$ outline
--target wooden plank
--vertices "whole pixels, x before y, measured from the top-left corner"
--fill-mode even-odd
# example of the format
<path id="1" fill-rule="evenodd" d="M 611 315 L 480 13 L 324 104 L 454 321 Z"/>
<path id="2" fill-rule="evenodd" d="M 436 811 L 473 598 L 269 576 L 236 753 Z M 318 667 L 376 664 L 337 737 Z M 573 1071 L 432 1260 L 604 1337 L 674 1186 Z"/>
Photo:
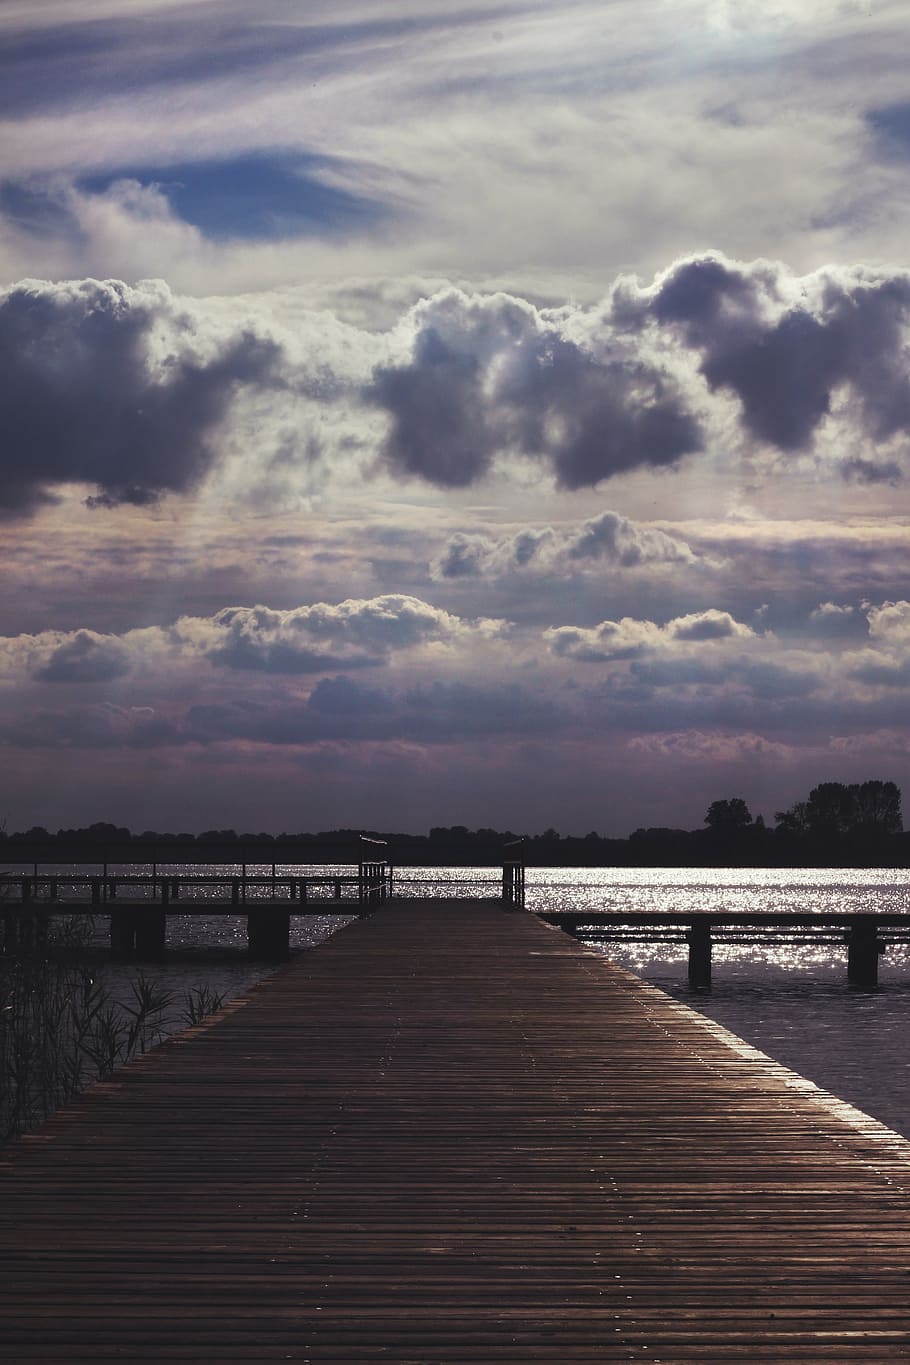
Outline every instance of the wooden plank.
<path id="1" fill-rule="evenodd" d="M 752 1049 L 736 1047 L 710 1023 L 528 915 L 504 911 L 494 902 L 392 902 L 279 971 L 217 1017 L 167 1041 L 0 1155 L 0 1359 L 7 1361 L 342 1361 L 346 1362 L 797 1361 L 907 1360 L 910 1356 L 910 1147 L 885 1129 L 823 1099 Z"/>

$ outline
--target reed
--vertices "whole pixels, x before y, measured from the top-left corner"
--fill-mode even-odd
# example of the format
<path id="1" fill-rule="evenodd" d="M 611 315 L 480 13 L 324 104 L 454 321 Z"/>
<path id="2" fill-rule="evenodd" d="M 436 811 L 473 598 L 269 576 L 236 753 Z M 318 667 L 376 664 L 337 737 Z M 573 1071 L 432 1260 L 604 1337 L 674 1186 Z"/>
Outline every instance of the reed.
<path id="1" fill-rule="evenodd" d="M 181 1017 L 188 1026 L 195 1025 L 209 1015 L 221 1009 L 225 1001 L 225 995 L 216 991 L 205 983 L 185 993 Z"/>
<path id="2" fill-rule="evenodd" d="M 54 918 L 41 934 L 23 935 L 15 924 L 9 933 L 10 916 L 6 916 L 0 948 L 0 1144 L 41 1123 L 56 1109 L 72 1100 L 88 1083 L 110 1076 L 116 1068 L 164 1038 L 175 997 L 162 985 L 139 972 L 131 982 L 126 999 L 116 997 L 106 983 L 91 945 L 94 926 L 90 917 Z M 204 985 L 186 994 L 182 1020 L 193 1024 L 223 1005 L 223 997 Z"/>

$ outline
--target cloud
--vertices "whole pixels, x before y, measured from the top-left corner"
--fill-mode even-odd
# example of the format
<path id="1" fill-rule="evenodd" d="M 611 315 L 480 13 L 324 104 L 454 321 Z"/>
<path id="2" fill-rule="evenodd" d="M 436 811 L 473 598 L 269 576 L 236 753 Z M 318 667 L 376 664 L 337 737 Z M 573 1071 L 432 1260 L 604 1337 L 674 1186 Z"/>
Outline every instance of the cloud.
<path id="1" fill-rule="evenodd" d="M 372 599 L 350 599 L 336 605 L 321 603 L 280 612 L 262 606 L 226 608 L 209 619 L 182 618 L 173 629 L 179 640 L 189 643 L 213 663 L 230 668 L 285 674 L 325 671 L 329 667 L 377 665 L 386 661 L 392 653 L 432 644 L 449 644 L 473 638 L 492 639 L 503 633 L 506 623 L 485 618 L 469 622 L 414 597 L 402 594 L 391 594 Z"/>
<path id="2" fill-rule="evenodd" d="M 184 742 L 177 727 L 165 716 L 159 715 L 152 707 L 123 707 L 107 702 L 53 711 L 41 709 L 27 711 L 14 719 L 0 721 L 0 745 L 30 749 L 57 748 L 107 749 L 124 747 L 145 749 Z"/>
<path id="3" fill-rule="evenodd" d="M 747 264 L 734 262 L 716 253 L 679 261 L 646 289 L 621 281 L 613 295 L 616 321 L 635 327 L 647 323 L 678 334 L 686 346 L 700 353 L 700 370 L 710 390 L 732 393 L 739 401 L 743 426 L 749 436 L 789 453 L 808 450 L 822 422 L 833 412 L 835 398 L 842 397 L 863 433 L 879 443 L 910 430 L 910 378 L 907 371 L 907 331 L 910 320 L 910 273 L 831 265 L 799 278 L 781 264 L 762 260 Z M 866 461 L 864 478 L 893 476 L 889 473 L 871 474 Z"/>
<path id="4" fill-rule="evenodd" d="M 509 631 L 507 622 L 488 618 L 464 619 L 407 594 L 388 594 L 369 599 L 349 599 L 337 604 L 318 603 L 280 611 L 263 606 L 225 608 L 208 617 L 181 616 L 172 626 L 128 630 L 121 635 L 103 635 L 87 629 L 0 638 L 0 676 L 13 680 L 27 677 L 42 683 L 108 683 L 134 672 L 169 674 L 178 665 L 191 671 L 202 663 L 227 671 L 285 675 L 325 672 L 340 667 L 352 668 L 384 665 L 396 654 L 423 648 L 467 646 L 499 639 Z"/>
<path id="5" fill-rule="evenodd" d="M 755 639 L 755 632 L 747 625 L 737 621 L 727 612 L 711 609 L 672 619 L 662 627 L 652 621 L 625 617 L 618 621 L 605 620 L 593 628 L 569 627 L 553 627 L 544 632 L 543 638 L 554 656 L 582 662 L 600 663 L 633 658 L 661 651 L 673 651 L 678 645 L 712 643 L 731 640 L 747 641 Z"/>
<path id="6" fill-rule="evenodd" d="M 755 633 L 747 624 L 737 622 L 728 612 L 710 609 L 681 617 L 669 622 L 665 629 L 672 638 L 685 641 L 709 641 L 735 638 L 742 639 L 753 639 Z"/>
<path id="7" fill-rule="evenodd" d="M 387 414 L 390 425 L 380 453 L 391 471 L 446 487 L 469 486 L 488 472 L 495 457 L 511 452 L 544 460 L 559 486 L 569 489 L 590 486 L 619 473 L 640 467 L 668 467 L 702 447 L 701 429 L 670 369 L 620 338 L 602 338 L 596 346 L 569 336 L 566 315 L 541 312 L 526 301 L 506 295 L 472 296 L 453 289 L 415 307 L 408 322 L 412 333 L 404 358 L 378 367 L 366 398 Z"/>
<path id="8" fill-rule="evenodd" d="M 570 529 L 528 527 L 509 536 L 496 538 L 459 532 L 450 537 L 442 552 L 431 564 L 431 575 L 437 579 L 479 576 L 492 577 L 508 573 L 565 571 L 578 573 L 604 565 L 621 569 L 643 569 L 668 565 L 680 566 L 717 562 L 696 554 L 685 542 L 658 529 L 639 525 L 615 511 L 606 511 Z"/>
<path id="9" fill-rule="evenodd" d="M 770 740 L 759 734 L 747 732 L 736 734 L 713 731 L 688 730 L 675 732 L 663 732 L 632 737 L 625 746 L 630 753 L 660 759 L 664 761 L 680 760 L 711 765 L 748 762 L 792 762 L 797 755 L 792 746 Z"/>
<path id="10" fill-rule="evenodd" d="M 129 653 L 119 641 L 83 629 L 75 632 L 55 647 L 45 662 L 33 669 L 33 677 L 38 681 L 60 683 L 85 683 L 108 682 L 124 676 L 130 671 Z"/>
<path id="11" fill-rule="evenodd" d="M 888 647 L 901 647 L 910 644 L 910 602 L 903 600 L 887 601 L 876 607 L 869 604 L 865 605 L 865 613 L 869 623 L 869 636 L 872 641 Z"/>
<path id="12" fill-rule="evenodd" d="M 142 504 L 165 491 L 183 492 L 198 484 L 216 456 L 212 439 L 238 386 L 268 384 L 275 367 L 277 349 L 267 341 L 242 331 L 212 345 L 207 356 L 186 345 L 187 324 L 165 286 L 152 284 L 133 289 L 116 282 L 79 281 L 66 284 L 24 283 L 0 295 L 0 424 L 5 435 L 0 466 L 0 508 L 15 513 L 29 510 L 48 497 L 52 487 L 73 482 L 95 485 L 102 505 L 124 502 Z"/>
<path id="13" fill-rule="evenodd" d="M 0 742 L 17 747 L 141 748 L 242 743 L 294 748 L 313 747 L 329 742 L 341 744 L 406 742 L 434 746 L 460 746 L 474 741 L 550 734 L 561 725 L 562 716 L 557 706 L 514 683 L 485 684 L 440 681 L 424 687 L 383 689 L 367 686 L 343 674 L 321 679 L 307 698 L 278 695 L 263 700 L 236 697 L 214 702 L 198 702 L 170 715 L 150 707 L 123 707 L 107 703 L 53 711 L 37 710 L 25 713 L 13 723 L 0 723 Z"/>
<path id="14" fill-rule="evenodd" d="M 828 638 L 848 637 L 855 635 L 862 620 L 856 608 L 849 604 L 839 604 L 828 601 L 813 609 L 809 617 L 810 627 L 814 633 Z"/>
<path id="15" fill-rule="evenodd" d="M 373 473 L 451 491 L 476 485 L 492 474 L 544 482 L 568 494 L 632 472 L 668 471 L 688 457 L 730 465 L 730 395 L 738 406 L 739 438 L 757 459 L 770 448 L 792 456 L 812 450 L 824 425 L 833 468 L 870 488 L 900 478 L 910 426 L 910 273 L 831 266 L 801 278 L 770 262 L 737 263 L 711 254 L 680 261 L 648 287 L 624 277 L 599 307 L 540 307 L 515 295 L 443 289 L 406 310 L 387 332 L 377 333 L 304 308 L 291 290 L 271 300 L 179 299 L 160 281 L 131 286 L 114 281 L 24 282 L 0 294 L 0 417 L 6 437 L 0 463 L 0 509 L 26 515 L 68 485 L 88 485 L 90 506 L 147 505 L 166 493 L 187 494 L 205 485 L 270 508 Z M 574 544 L 529 526 L 510 545 L 455 542 L 435 567 L 441 578 L 557 559 L 578 564 L 599 559 L 625 567 L 686 560 L 687 548 L 612 511 L 590 520 Z"/>

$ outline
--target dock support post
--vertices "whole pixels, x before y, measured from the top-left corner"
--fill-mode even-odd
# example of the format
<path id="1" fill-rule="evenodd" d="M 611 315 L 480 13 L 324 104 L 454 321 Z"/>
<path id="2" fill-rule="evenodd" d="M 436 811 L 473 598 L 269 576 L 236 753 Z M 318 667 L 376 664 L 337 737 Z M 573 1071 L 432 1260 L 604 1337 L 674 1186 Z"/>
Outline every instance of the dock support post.
<path id="1" fill-rule="evenodd" d="M 138 909 L 112 911 L 110 917 L 110 939 L 112 952 L 117 955 L 157 961 L 164 956 L 166 944 L 166 910 L 154 904 Z"/>
<path id="2" fill-rule="evenodd" d="M 156 959 L 163 957 L 166 943 L 166 913 L 163 908 L 149 907 L 134 912 L 135 934 L 135 947 L 136 955 L 141 958 Z"/>
<path id="3" fill-rule="evenodd" d="M 705 991 L 711 989 L 712 955 L 711 922 L 709 916 L 695 916 L 686 936 L 688 944 L 688 977 L 689 987 L 694 990 Z"/>
<path id="4" fill-rule="evenodd" d="M 878 959 L 883 947 L 878 937 L 876 920 L 870 915 L 859 915 L 852 917 L 847 937 L 848 955 L 847 970 L 849 984 L 860 989 L 872 990 L 876 988 L 878 983 Z"/>
<path id="5" fill-rule="evenodd" d="M 112 953 L 119 955 L 131 955 L 135 945 L 135 932 L 134 911 L 113 911 L 110 916 L 110 940 Z"/>
<path id="6" fill-rule="evenodd" d="M 287 958 L 289 951 L 290 912 L 266 904 L 247 915 L 248 946 L 249 957 L 254 960 L 279 961 Z"/>

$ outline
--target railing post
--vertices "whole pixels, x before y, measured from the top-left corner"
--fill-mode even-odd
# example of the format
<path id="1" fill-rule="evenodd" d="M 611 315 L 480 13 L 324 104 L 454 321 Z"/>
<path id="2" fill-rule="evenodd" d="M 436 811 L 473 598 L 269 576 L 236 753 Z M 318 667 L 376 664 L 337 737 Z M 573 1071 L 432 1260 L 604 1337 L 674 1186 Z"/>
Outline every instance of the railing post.
<path id="1" fill-rule="evenodd" d="M 231 880 L 231 898 L 233 904 L 239 904 L 240 900 L 240 879 L 234 876 Z"/>
<path id="2" fill-rule="evenodd" d="M 100 879 L 94 876 L 91 880 L 91 900 L 93 905 L 97 905 L 101 903 L 101 892 L 102 888 Z"/>
<path id="3" fill-rule="evenodd" d="M 525 868 L 523 862 L 512 861 L 502 863 L 502 902 L 507 908 L 523 909 L 525 904 Z"/>
<path id="4" fill-rule="evenodd" d="M 711 921 L 709 916 L 694 916 L 691 926 L 686 935 L 688 946 L 688 979 L 690 988 L 694 990 L 709 990 L 711 986 L 712 956 Z"/>

